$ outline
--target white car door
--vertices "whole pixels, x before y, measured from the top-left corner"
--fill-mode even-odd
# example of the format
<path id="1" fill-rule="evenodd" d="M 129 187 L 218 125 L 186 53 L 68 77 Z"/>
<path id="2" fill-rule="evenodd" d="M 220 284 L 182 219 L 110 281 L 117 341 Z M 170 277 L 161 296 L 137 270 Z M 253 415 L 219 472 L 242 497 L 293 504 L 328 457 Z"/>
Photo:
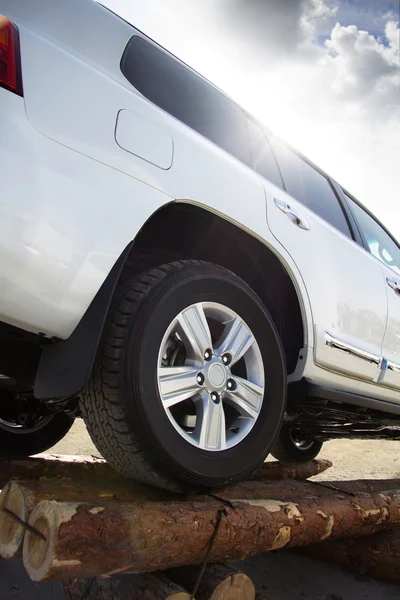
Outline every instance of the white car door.
<path id="1" fill-rule="evenodd" d="M 274 138 L 272 143 L 288 193 L 265 182 L 267 201 L 267 219 L 272 233 L 291 255 L 300 270 L 307 289 L 313 314 L 314 336 L 314 360 L 316 364 L 330 370 L 371 382 L 378 381 L 381 371 L 381 353 L 387 318 L 387 296 L 381 267 L 378 262 L 353 240 L 344 211 L 328 179 L 311 165 Z"/>
<path id="2" fill-rule="evenodd" d="M 379 381 L 381 385 L 400 391 L 400 248 L 386 231 L 382 228 L 380 224 L 350 197 L 346 195 L 352 211 L 357 221 L 360 231 L 375 262 L 381 266 L 387 294 L 388 316 L 387 325 L 383 342 L 382 353 L 383 358 L 382 373 Z"/>

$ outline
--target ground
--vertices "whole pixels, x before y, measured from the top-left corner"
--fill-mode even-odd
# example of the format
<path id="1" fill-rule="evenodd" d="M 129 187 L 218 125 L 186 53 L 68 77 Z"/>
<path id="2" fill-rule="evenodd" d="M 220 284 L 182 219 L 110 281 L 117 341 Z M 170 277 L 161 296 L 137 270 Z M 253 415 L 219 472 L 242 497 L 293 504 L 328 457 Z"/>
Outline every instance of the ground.
<path id="1" fill-rule="evenodd" d="M 270 600 L 400 600 L 400 586 L 386 584 L 369 578 L 356 576 L 328 563 L 319 562 L 288 552 L 272 552 L 249 559 L 240 565 L 252 578 Z M 325 444 L 320 456 L 329 459 L 335 464 L 332 468 L 315 478 L 321 480 L 339 480 L 375 478 L 400 478 L 400 442 L 373 441 L 337 440 Z M 19 560 L 6 561 L 0 558 L 0 600 L 65 600 L 61 585 L 56 583 L 33 584 L 27 577 Z M 67 437 L 50 451 L 62 454 L 84 454 L 100 456 L 91 442 L 82 421 L 77 421 Z"/>

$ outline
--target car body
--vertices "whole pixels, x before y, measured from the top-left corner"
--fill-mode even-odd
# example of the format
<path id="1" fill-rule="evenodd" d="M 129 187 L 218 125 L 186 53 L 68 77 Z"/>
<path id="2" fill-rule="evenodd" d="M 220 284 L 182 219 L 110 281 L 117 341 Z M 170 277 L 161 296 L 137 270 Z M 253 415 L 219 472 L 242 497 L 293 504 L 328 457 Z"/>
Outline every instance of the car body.
<path id="1" fill-rule="evenodd" d="M 135 274 L 173 260 L 200 260 L 219 264 L 244 280 L 258 295 L 271 316 L 285 354 L 288 395 L 285 422 L 319 440 L 344 435 L 396 435 L 400 410 L 400 251 L 396 241 L 380 223 L 331 177 L 286 145 L 210 83 L 122 19 L 92 0 L 0 0 L 0 13 L 11 21 L 15 39 L 16 82 L 0 86 L 0 322 L 0 370 L 8 381 L 17 381 L 33 388 L 33 398 L 24 390 L 24 401 L 57 412 L 76 414 L 76 399 L 88 382 L 112 301 L 128 265 Z"/>

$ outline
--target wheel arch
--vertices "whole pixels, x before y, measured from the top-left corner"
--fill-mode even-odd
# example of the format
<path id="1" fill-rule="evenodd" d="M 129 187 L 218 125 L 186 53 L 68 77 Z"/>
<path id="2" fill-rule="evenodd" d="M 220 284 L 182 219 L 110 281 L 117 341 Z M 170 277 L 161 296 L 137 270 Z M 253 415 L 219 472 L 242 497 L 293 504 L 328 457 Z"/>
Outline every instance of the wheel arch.
<path id="1" fill-rule="evenodd" d="M 34 393 L 37 398 L 47 400 L 74 396 L 82 390 L 89 378 L 107 313 L 117 284 L 152 267 L 168 262 L 185 259 L 204 260 L 217 263 L 234 272 L 248 283 L 256 292 L 269 310 L 283 342 L 289 375 L 296 370 L 296 379 L 300 377 L 306 362 L 306 352 L 312 332 L 309 303 L 302 279 L 290 257 L 282 247 L 277 250 L 278 243 L 268 231 L 269 239 L 261 238 L 228 217 L 213 211 L 209 207 L 191 200 L 180 199 L 162 206 L 152 214 L 118 259 L 76 328 L 68 339 L 47 346 L 43 351 L 35 379 Z"/>

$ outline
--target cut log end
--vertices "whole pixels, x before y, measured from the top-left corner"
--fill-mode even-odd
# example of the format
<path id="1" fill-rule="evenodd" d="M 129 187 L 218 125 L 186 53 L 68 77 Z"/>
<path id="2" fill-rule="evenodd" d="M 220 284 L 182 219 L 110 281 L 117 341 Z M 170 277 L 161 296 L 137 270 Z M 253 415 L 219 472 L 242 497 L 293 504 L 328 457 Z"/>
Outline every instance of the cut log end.
<path id="1" fill-rule="evenodd" d="M 255 590 L 254 585 L 250 578 L 245 574 L 240 572 L 233 575 L 218 585 L 210 597 L 210 600 L 223 600 L 227 599 L 232 600 L 254 600 L 255 594 Z"/>
<path id="2" fill-rule="evenodd" d="M 54 558 L 54 553 L 60 519 L 57 502 L 43 501 L 32 512 L 29 522 L 33 530 L 26 532 L 23 547 L 23 558 L 25 568 L 30 578 L 34 581 L 41 581 L 46 579 Z M 36 529 L 37 535 L 32 531 Z"/>
<path id="3" fill-rule="evenodd" d="M 216 563 L 207 566 L 205 570 L 196 593 L 197 600 L 254 600 L 255 596 L 255 588 L 251 578 L 235 567 L 225 563 Z M 199 572 L 199 567 L 194 567 L 190 566 L 170 570 L 166 572 L 168 578 L 186 589 L 193 589 L 196 583 Z"/>
<path id="4" fill-rule="evenodd" d="M 22 548 L 25 531 L 23 525 L 19 523 L 17 519 L 12 517 L 7 511 L 8 508 L 20 521 L 27 522 L 29 515 L 29 510 L 23 492 L 15 482 L 9 482 L 3 489 L 0 495 L 0 555 L 4 558 L 8 559 L 13 557 L 22 555 Z"/>

